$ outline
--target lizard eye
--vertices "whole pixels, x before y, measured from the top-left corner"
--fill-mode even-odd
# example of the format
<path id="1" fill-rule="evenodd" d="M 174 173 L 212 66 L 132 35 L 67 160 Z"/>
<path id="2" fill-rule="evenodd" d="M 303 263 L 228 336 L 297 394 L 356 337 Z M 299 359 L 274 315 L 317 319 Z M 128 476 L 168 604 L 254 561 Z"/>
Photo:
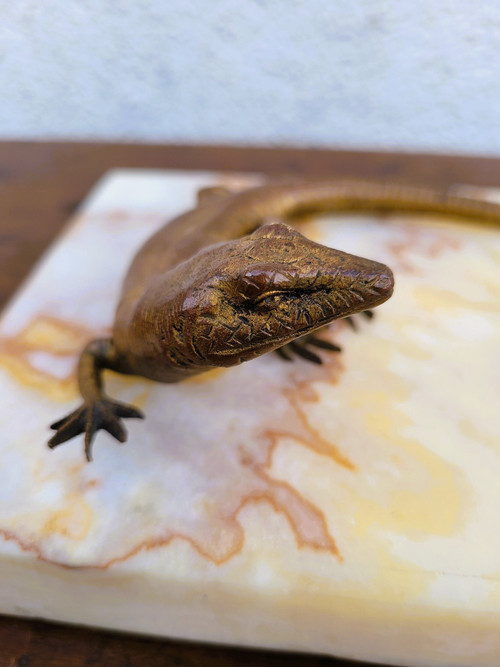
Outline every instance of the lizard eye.
<path id="1" fill-rule="evenodd" d="M 264 294 L 269 287 L 271 276 L 269 271 L 262 267 L 255 266 L 248 269 L 240 278 L 238 288 L 239 292 L 247 299 L 254 299 Z"/>
<path id="2" fill-rule="evenodd" d="M 293 277 L 288 271 L 278 266 L 263 263 L 251 266 L 246 269 L 245 273 L 241 275 L 238 287 L 239 292 L 247 299 L 256 299 L 260 297 L 264 297 L 267 293 L 274 293 L 290 283 Z"/>
<path id="3" fill-rule="evenodd" d="M 269 293 L 266 295 L 264 295 L 255 302 L 255 307 L 262 311 L 267 311 L 272 310 L 278 306 L 279 306 L 282 300 L 281 295 L 282 297 L 282 292 L 275 292 L 273 293 Z"/>

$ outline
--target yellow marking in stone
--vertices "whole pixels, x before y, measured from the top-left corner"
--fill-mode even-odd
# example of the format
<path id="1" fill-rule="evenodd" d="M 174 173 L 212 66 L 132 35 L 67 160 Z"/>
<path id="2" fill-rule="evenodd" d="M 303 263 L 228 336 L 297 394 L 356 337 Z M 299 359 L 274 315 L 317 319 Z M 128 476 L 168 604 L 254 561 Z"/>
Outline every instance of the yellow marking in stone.
<path id="1" fill-rule="evenodd" d="M 500 451 L 500 441 L 499 437 L 487 433 L 485 429 L 481 429 L 481 425 L 476 424 L 467 419 L 462 418 L 457 423 L 458 426 L 462 434 L 473 442 L 477 442 L 489 447 L 495 451 Z M 484 400 L 481 396 L 480 401 Z"/>
<path id="2" fill-rule="evenodd" d="M 83 540 L 87 535 L 92 525 L 93 511 L 85 501 L 80 497 L 73 495 L 66 500 L 64 507 L 53 513 L 46 521 L 42 529 L 42 533 L 47 536 L 57 533 L 69 539 L 76 540 Z"/>
<path id="3" fill-rule="evenodd" d="M 462 296 L 459 291 L 454 291 L 426 286 L 421 286 L 413 288 L 412 293 L 417 301 L 419 306 L 426 310 L 462 308 L 469 311 L 471 310 L 476 311 L 485 310 L 489 312 L 496 312 L 498 307 L 495 303 L 482 300 L 476 300 L 472 301 Z"/>
<path id="4" fill-rule="evenodd" d="M 198 384 L 202 384 L 207 382 L 211 382 L 225 373 L 231 369 L 225 368 L 215 368 L 211 370 L 199 375 L 194 376 L 185 380 L 184 379 L 184 383 Z"/>
<path id="5" fill-rule="evenodd" d="M 76 336 L 74 328 L 65 329 L 56 321 L 45 318 L 40 318 L 33 321 L 31 325 L 21 332 L 17 338 L 18 342 L 26 345 L 34 349 L 51 350 L 56 351 L 60 354 L 78 354 L 81 350 L 83 336 Z"/>
<path id="6" fill-rule="evenodd" d="M 364 415 L 364 425 L 366 432 L 405 452 L 411 459 L 405 458 L 404 467 L 411 466 L 412 477 L 407 477 L 413 488 L 393 489 L 375 499 L 354 495 L 350 499 L 357 508 L 355 515 L 357 533 L 364 536 L 375 527 L 416 536 L 435 535 L 450 536 L 460 528 L 464 514 L 464 497 L 468 498 L 468 488 L 459 484 L 460 477 L 459 471 L 432 452 L 417 440 L 400 435 L 413 421 L 393 404 L 394 397 L 381 392 L 360 392 L 351 399 L 351 406 L 359 408 L 364 405 L 371 407 Z"/>
<path id="7" fill-rule="evenodd" d="M 77 385 L 72 378 L 68 381 L 55 378 L 39 371 L 33 366 L 25 361 L 24 358 L 18 358 L 5 354 L 0 354 L 0 363 L 18 383 L 24 386 L 41 392 L 45 396 L 58 403 L 71 401 L 80 396 Z"/>

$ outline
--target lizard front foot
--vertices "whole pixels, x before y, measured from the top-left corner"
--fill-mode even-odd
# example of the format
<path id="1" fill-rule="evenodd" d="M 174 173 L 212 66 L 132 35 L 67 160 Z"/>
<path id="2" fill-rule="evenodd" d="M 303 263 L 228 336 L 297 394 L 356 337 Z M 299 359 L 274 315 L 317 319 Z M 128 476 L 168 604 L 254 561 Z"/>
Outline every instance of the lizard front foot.
<path id="1" fill-rule="evenodd" d="M 349 316 L 343 319 L 346 321 L 352 329 L 356 331 L 358 328 L 357 323 L 355 317 L 351 316 Z M 375 315 L 375 313 L 371 310 L 366 310 L 359 313 L 364 316 L 368 319 L 372 319 Z"/>
<path id="2" fill-rule="evenodd" d="M 315 348 L 338 353 L 342 351 L 341 347 L 333 343 L 317 337 L 317 332 L 315 332 L 301 337 L 281 347 L 276 350 L 277 354 L 283 359 L 287 361 L 292 361 L 294 356 L 299 356 L 315 364 L 322 364 L 322 358 L 314 351 L 310 348 Z M 350 325 L 353 330 L 357 330 L 358 327 L 354 318 L 350 316 L 343 319 Z M 375 316 L 372 310 L 367 310 L 360 313 L 368 319 L 372 319 Z"/>
<path id="3" fill-rule="evenodd" d="M 299 356 L 313 363 L 322 364 L 322 360 L 320 356 L 310 348 L 316 348 L 326 350 L 332 352 L 341 352 L 341 348 L 335 344 L 317 337 L 314 333 L 301 337 L 275 350 L 283 360 L 292 361 L 294 356 Z"/>
<path id="4" fill-rule="evenodd" d="M 85 454 L 88 461 L 92 460 L 91 448 L 93 439 L 98 430 L 104 429 L 120 442 L 125 442 L 127 438 L 127 433 L 119 418 L 139 418 L 143 420 L 144 416 L 137 408 L 106 398 L 101 398 L 89 403 L 85 403 L 76 410 L 62 419 L 57 421 L 49 427 L 57 432 L 48 442 L 48 446 L 52 449 L 80 434 L 85 432 Z"/>

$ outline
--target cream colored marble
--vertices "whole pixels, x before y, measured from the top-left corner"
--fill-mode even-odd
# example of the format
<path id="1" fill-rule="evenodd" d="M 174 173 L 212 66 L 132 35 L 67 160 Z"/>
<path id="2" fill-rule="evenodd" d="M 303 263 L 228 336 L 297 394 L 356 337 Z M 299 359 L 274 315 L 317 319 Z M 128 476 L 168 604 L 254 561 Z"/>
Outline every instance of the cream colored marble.
<path id="1" fill-rule="evenodd" d="M 323 368 L 302 361 L 286 364 L 275 355 L 169 387 L 109 374 L 107 384 L 110 395 L 139 405 L 148 416 L 145 422 L 128 421 L 129 442 L 121 447 L 105 433 L 98 434 L 92 464 L 85 464 L 79 439 L 51 452 L 45 446 L 49 423 L 78 404 L 74 372 L 78 351 L 87 338 L 108 331 L 123 272 L 141 241 L 168 218 L 191 206 L 196 188 L 221 181 L 244 187 L 259 177 L 157 172 L 115 172 L 108 176 L 7 309 L 0 324 L 0 611 L 174 637 L 315 652 L 404 665 L 498 666 L 500 662 L 500 445 L 499 440 L 500 230 L 409 217 L 327 216 L 304 223 L 303 231 L 317 240 L 389 263 L 398 279 L 394 297 L 379 309 L 372 323 L 360 318 L 358 334 L 339 322 L 327 334 L 345 348 L 341 356 L 325 354 Z"/>

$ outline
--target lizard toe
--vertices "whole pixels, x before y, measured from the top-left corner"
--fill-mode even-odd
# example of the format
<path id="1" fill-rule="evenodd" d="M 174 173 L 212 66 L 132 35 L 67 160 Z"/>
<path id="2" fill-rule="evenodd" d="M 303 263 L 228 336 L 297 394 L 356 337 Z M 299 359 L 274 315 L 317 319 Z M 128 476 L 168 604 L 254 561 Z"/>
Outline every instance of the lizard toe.
<path id="1" fill-rule="evenodd" d="M 122 444 L 127 438 L 127 432 L 121 421 L 122 418 L 144 418 L 144 414 L 136 408 L 107 398 L 102 398 L 90 403 L 86 403 L 66 417 L 53 423 L 51 427 L 56 432 L 49 441 L 48 445 L 51 449 L 83 433 L 85 434 L 84 443 L 85 456 L 88 461 L 92 461 L 92 447 L 95 435 L 101 429 L 105 430 Z"/>

